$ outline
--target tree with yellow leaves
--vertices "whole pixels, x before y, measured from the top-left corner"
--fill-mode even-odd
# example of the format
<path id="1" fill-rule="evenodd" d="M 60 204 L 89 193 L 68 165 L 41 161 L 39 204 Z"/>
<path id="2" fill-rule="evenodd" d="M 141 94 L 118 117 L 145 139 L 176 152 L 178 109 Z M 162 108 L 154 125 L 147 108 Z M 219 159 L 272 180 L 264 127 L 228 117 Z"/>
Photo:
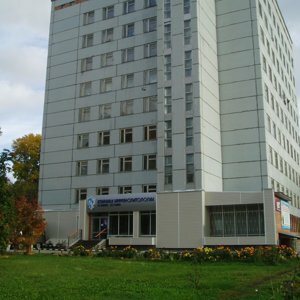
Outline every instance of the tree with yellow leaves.
<path id="1" fill-rule="evenodd" d="M 24 136 L 13 141 L 12 148 L 10 153 L 11 157 L 12 167 L 13 174 L 16 180 L 14 186 L 15 192 L 17 197 L 24 196 L 29 200 L 33 199 L 37 199 L 38 191 L 39 170 L 40 160 L 41 138 L 41 134 L 29 134 Z"/>

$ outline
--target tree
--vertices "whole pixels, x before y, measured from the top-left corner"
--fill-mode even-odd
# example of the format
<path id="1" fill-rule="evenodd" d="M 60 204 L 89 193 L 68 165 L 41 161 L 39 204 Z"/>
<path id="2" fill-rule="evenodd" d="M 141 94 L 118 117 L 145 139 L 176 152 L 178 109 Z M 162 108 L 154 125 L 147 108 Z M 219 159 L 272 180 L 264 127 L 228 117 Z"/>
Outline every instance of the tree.
<path id="1" fill-rule="evenodd" d="M 29 134 L 24 136 L 13 141 L 11 154 L 11 160 L 13 164 L 12 170 L 16 181 L 14 185 L 17 197 L 24 196 L 30 200 L 37 199 L 38 191 L 39 170 L 40 158 L 41 138 L 41 134 Z"/>
<path id="2" fill-rule="evenodd" d="M 8 163 L 10 159 L 8 150 L 4 150 L 0 155 L 0 254 L 7 250 L 6 249 L 11 237 L 13 230 L 12 226 L 14 218 L 14 208 L 12 200 L 11 192 L 11 188 L 8 180 L 6 176 L 9 168 Z"/>
<path id="3" fill-rule="evenodd" d="M 46 223 L 43 217 L 43 211 L 37 200 L 29 200 L 23 197 L 16 201 L 15 205 L 16 211 L 16 220 L 14 228 L 15 235 L 13 240 L 14 244 L 19 245 L 23 245 L 27 254 L 31 254 L 31 246 L 37 242 L 44 232 L 46 225 Z"/>

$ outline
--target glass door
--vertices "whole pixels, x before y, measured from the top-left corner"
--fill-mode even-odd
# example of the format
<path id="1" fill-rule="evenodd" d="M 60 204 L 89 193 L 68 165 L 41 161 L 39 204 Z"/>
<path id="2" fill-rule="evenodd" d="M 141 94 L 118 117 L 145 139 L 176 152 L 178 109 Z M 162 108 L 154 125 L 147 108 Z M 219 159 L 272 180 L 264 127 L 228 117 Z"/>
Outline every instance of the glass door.
<path id="1" fill-rule="evenodd" d="M 92 218 L 92 239 L 94 240 L 99 239 L 104 239 L 108 236 L 107 235 L 108 219 L 107 216 L 96 216 Z"/>

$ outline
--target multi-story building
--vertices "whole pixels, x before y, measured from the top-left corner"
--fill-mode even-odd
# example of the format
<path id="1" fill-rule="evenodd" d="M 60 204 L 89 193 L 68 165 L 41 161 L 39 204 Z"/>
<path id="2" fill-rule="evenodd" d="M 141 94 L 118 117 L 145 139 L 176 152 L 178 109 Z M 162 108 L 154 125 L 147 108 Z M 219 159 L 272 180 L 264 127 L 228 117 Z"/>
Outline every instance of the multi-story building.
<path id="1" fill-rule="evenodd" d="M 159 247 L 178 248 L 220 244 L 274 244 L 298 237 L 300 229 L 300 178 L 299 155 L 300 151 L 299 120 L 294 74 L 292 41 L 276 0 L 102 0 L 52 0 L 52 4 L 41 160 L 40 200 L 46 212 L 49 238 L 65 239 L 74 231 L 82 231 L 84 239 L 100 238 L 99 232 L 107 230 L 109 244 L 123 245 L 132 244 L 155 245 Z"/>

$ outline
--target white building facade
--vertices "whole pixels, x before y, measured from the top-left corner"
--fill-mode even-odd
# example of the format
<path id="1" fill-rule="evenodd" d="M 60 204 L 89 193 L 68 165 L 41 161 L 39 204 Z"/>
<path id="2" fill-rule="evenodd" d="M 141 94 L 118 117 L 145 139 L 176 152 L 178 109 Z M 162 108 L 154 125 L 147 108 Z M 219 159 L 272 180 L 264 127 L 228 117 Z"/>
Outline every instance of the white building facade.
<path id="1" fill-rule="evenodd" d="M 169 248 L 190 248 L 205 245 L 277 244 L 287 237 L 295 238 L 299 235 L 300 215 L 299 121 L 293 65 L 292 42 L 276 0 L 163 0 L 103 0 L 52 0 L 52 4 L 40 174 L 40 197 L 48 222 L 48 238 L 63 240 L 80 230 L 84 239 L 102 238 L 99 234 L 105 229 L 110 245 L 150 245 Z M 276 221 L 286 203 L 288 207 L 289 227 Z"/>

